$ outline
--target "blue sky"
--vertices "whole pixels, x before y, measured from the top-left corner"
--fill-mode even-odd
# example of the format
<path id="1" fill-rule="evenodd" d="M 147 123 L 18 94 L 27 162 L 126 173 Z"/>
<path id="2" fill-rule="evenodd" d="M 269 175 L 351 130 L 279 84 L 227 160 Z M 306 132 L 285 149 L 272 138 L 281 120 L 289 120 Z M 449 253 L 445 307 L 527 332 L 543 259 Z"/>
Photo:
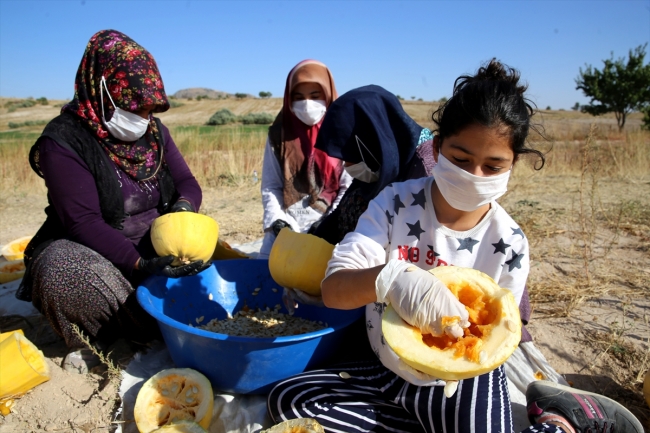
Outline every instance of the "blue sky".
<path id="1" fill-rule="evenodd" d="M 627 57 L 629 50 L 650 41 L 650 0 L 599 0 L 419 1 L 255 1 L 139 0 L 117 1 L 81 0 L 58 1 L 0 0 L 0 96 L 69 99 L 73 96 L 74 77 L 88 39 L 97 31 L 110 28 L 124 32 L 151 52 L 158 63 L 168 95 L 188 87 L 207 87 L 232 93 L 270 91 L 275 96 L 281 96 L 288 71 L 301 59 L 316 58 L 329 66 L 340 94 L 353 88 L 369 84 L 377 84 L 407 99 L 413 97 L 434 100 L 451 94 L 454 80 L 460 75 L 473 72 L 484 62 L 494 57 L 518 69 L 529 84 L 529 96 L 539 107 L 570 108 L 575 102 L 586 103 L 587 99 L 574 87 L 579 68 L 589 64 L 600 67 L 602 60 L 611 57 Z"/>

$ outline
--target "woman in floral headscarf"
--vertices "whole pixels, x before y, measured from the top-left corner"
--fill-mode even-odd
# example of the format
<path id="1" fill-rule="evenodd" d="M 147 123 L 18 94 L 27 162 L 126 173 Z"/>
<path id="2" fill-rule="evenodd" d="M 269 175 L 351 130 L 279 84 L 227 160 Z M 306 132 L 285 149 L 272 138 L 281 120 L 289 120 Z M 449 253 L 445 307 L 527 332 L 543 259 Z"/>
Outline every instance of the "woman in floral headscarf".
<path id="1" fill-rule="evenodd" d="M 334 209 L 353 179 L 343 169 L 341 160 L 330 157 L 324 152 L 314 147 L 325 114 L 330 105 L 338 96 L 330 70 L 321 62 L 314 60 L 304 60 L 296 65 L 289 73 L 286 82 L 282 109 L 270 128 L 264 156 L 261 187 L 264 210 L 263 225 L 265 235 L 258 258 L 267 258 L 277 235 L 282 228 L 287 227 L 298 232 L 307 232 L 313 223 Z"/>
<path id="2" fill-rule="evenodd" d="M 176 268 L 169 267 L 173 257 L 157 257 L 150 241 L 149 231 L 152 221 L 161 214 L 178 211 L 198 211 L 202 197 L 201 190 L 166 128 L 151 114 L 168 110 L 169 105 L 155 60 L 146 50 L 124 34 L 113 30 L 105 30 L 94 34 L 88 43 L 76 76 L 74 97 L 47 126 L 30 151 L 29 161 L 34 171 L 45 180 L 48 191 L 47 219 L 25 250 L 26 273 L 16 296 L 32 303 L 49 321 L 56 332 L 63 337 L 70 351 L 64 360 L 64 369 L 85 372 L 98 361 L 73 330 L 74 324 L 99 347 L 106 346 L 118 338 L 128 336 L 130 340 L 141 342 L 157 336 L 157 324 L 137 303 L 134 289 L 143 278 L 151 274 L 173 277 L 196 274 L 207 266 L 200 261 Z"/>

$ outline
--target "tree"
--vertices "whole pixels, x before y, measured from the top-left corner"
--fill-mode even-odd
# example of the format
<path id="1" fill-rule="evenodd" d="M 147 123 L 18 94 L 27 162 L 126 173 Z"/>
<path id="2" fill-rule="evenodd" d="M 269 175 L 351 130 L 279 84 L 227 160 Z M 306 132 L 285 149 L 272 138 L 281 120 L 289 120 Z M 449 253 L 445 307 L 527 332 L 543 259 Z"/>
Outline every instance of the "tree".
<path id="1" fill-rule="evenodd" d="M 576 102 L 572 108 L 570 108 L 574 111 L 576 111 L 580 110 L 580 106 L 579 102 Z"/>
<path id="2" fill-rule="evenodd" d="M 247 97 L 248 95 L 245 93 L 235 93 L 235 97 L 238 99 L 243 99 Z"/>
<path id="3" fill-rule="evenodd" d="M 624 58 L 614 59 L 613 54 L 611 58 L 603 61 L 604 65 L 601 71 L 587 64 L 585 70 L 580 68 L 579 76 L 575 79 L 577 85 L 576 89 L 582 90 L 585 95 L 591 99 L 589 104 L 581 107 L 582 111 L 596 116 L 614 111 L 620 132 L 623 128 L 628 114 L 633 111 L 641 110 L 650 104 L 650 64 L 644 64 L 647 43 L 629 51 L 627 63 Z"/>
<path id="4" fill-rule="evenodd" d="M 259 93 L 259 97 L 262 98 L 269 98 L 273 95 L 272 94 L 271 92 L 260 91 Z"/>

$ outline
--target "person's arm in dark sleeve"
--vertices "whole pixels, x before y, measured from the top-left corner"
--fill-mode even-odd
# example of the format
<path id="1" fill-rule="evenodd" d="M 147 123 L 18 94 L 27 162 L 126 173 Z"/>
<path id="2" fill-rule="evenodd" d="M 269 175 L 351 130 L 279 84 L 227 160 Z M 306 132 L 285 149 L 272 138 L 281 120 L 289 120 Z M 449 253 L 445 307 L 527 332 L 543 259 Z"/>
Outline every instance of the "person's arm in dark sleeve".
<path id="1" fill-rule="evenodd" d="M 167 127 L 161 124 L 163 136 L 166 144 L 165 151 L 165 158 L 171 173 L 174 184 L 179 195 L 179 200 L 184 200 L 188 201 L 197 213 L 202 202 L 202 191 L 196 179 L 192 173 L 172 138 Z"/>
<path id="2" fill-rule="evenodd" d="M 40 164 L 51 201 L 67 233 L 69 239 L 85 246 L 99 253 L 127 275 L 131 273 L 140 255 L 131 241 L 118 230 L 112 227 L 104 221 L 101 212 L 99 198 L 94 178 L 83 161 L 73 152 L 64 148 L 51 139 L 45 138 L 40 141 Z"/>

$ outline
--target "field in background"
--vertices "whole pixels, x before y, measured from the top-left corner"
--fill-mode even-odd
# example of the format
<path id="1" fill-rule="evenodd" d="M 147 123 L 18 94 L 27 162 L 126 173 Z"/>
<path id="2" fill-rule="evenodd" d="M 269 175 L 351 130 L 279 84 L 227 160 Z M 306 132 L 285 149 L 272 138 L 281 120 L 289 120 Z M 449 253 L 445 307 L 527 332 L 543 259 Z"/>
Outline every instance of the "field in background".
<path id="1" fill-rule="evenodd" d="M 532 134 L 531 143 L 547 154 L 546 166 L 540 171 L 534 171 L 531 160 L 516 164 L 507 193 L 499 201 L 522 227 L 531 244 L 531 268 L 529 287 L 535 318 L 531 324 L 533 335 L 552 365 L 572 380 L 578 387 L 605 394 L 623 403 L 645 422 L 650 420 L 641 392 L 643 374 L 650 365 L 650 174 L 650 132 L 640 130 L 641 115 L 631 115 L 624 132 L 619 134 L 613 115 L 596 117 L 577 112 L 541 110 L 536 120 L 544 129 L 546 140 Z M 214 112 L 226 107 L 237 115 L 262 112 L 277 114 L 281 104 L 280 98 L 251 100 L 175 100 L 182 104 L 160 115 L 203 189 L 205 198 L 200 211 L 215 218 L 220 223 L 220 236 L 232 243 L 247 242 L 261 237 L 261 198 L 258 183 L 253 182 L 253 170 L 260 176 L 267 126 L 203 126 Z M 63 101 L 52 101 L 46 106 L 38 105 L 9 112 L 4 106 L 6 101 L 0 98 L 0 214 L 5 222 L 0 243 L 34 232 L 44 217 L 42 210 L 46 203 L 43 181 L 33 173 L 27 161 L 28 151 L 43 129 L 42 123 L 56 116 Z M 421 126 L 432 127 L 430 117 L 435 105 L 429 102 L 403 101 L 404 108 Z M 11 129 L 8 122 L 25 126 Z M 604 386 L 601 377 L 610 379 Z"/>

